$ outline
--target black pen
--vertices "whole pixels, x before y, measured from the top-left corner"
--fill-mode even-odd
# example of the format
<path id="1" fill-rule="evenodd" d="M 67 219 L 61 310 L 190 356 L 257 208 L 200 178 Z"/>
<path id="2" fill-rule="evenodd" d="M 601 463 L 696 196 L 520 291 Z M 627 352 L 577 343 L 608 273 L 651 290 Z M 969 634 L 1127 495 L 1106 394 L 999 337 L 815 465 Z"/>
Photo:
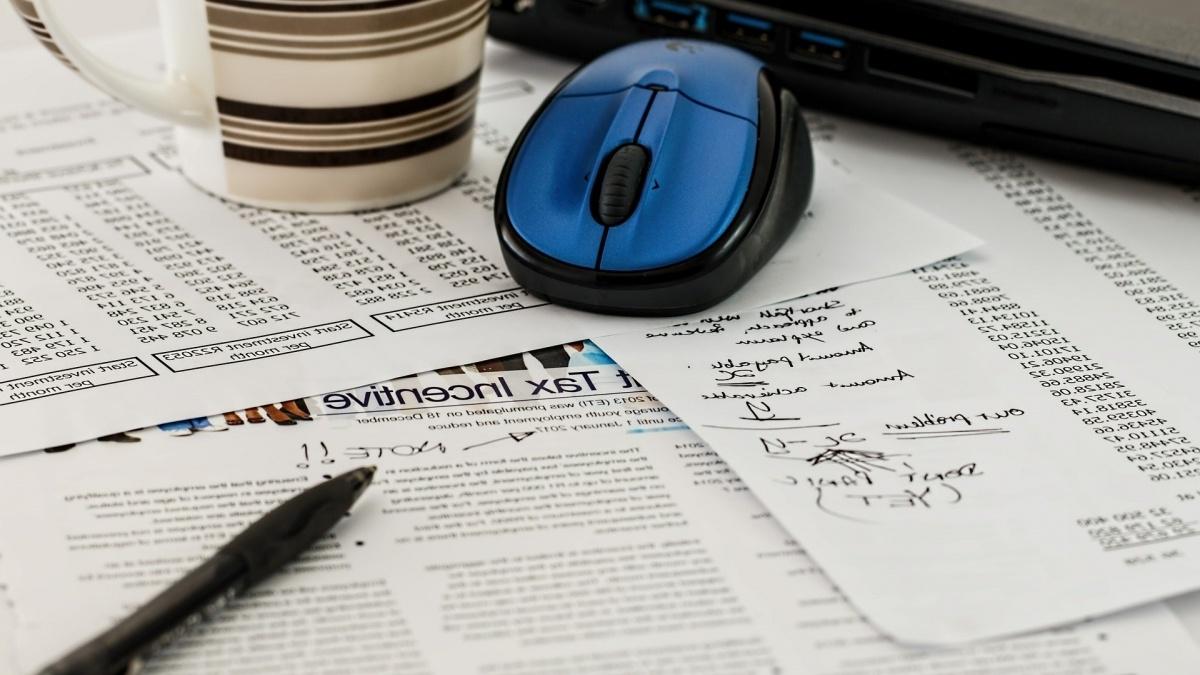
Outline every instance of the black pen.
<path id="1" fill-rule="evenodd" d="M 42 675 L 110 675 L 139 672 L 149 657 L 190 627 L 209 617 L 235 596 L 274 573 L 327 533 L 352 506 L 371 482 L 376 468 L 366 467 L 347 472 L 306 490 L 269 512 L 218 550 L 213 556 L 116 625 L 41 670 Z"/>

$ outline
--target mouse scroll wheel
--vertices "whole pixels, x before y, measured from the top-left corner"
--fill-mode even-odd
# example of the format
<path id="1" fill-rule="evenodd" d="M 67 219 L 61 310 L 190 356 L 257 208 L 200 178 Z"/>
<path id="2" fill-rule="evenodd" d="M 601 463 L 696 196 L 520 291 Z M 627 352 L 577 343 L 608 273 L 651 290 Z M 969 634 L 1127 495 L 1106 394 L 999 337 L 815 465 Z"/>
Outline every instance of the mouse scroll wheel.
<path id="1" fill-rule="evenodd" d="M 628 143 L 617 148 L 609 158 L 596 185 L 593 211 L 597 221 L 605 226 L 613 226 L 624 223 L 636 207 L 644 181 L 649 155 L 644 147 L 635 143 Z"/>

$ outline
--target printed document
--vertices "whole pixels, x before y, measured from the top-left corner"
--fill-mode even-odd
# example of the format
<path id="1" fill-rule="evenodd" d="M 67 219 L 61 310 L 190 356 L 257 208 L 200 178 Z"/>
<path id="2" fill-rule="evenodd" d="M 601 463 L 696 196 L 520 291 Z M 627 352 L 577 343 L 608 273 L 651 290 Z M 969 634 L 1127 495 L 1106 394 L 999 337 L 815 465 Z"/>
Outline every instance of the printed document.
<path id="1" fill-rule="evenodd" d="M 500 46 L 489 47 L 479 99 L 473 162 L 462 181 L 438 196 L 396 209 L 322 217 L 259 210 L 221 201 L 197 190 L 177 172 L 169 127 L 100 95 L 41 49 L 11 52 L 1 80 L 7 93 L 0 109 L 0 426 L 7 430 L 2 455 L 217 411 L 203 407 L 205 401 L 272 401 L 368 383 L 384 372 L 404 374 L 662 322 L 616 318 L 566 310 L 527 294 L 509 277 L 496 244 L 492 208 L 497 177 L 516 134 L 570 65 Z M 723 306 L 758 306 L 829 286 L 890 274 L 964 251 L 977 241 L 943 222 L 846 177 L 821 159 L 812 211 L 768 268 Z M 153 51 L 145 37 L 117 40 L 115 49 Z"/>
<path id="2" fill-rule="evenodd" d="M 16 645 L 14 641 L 17 629 L 15 613 L 8 599 L 4 583 L 0 580 L 0 675 L 18 675 Z M 0 560 L 0 569 L 3 565 Z"/>
<path id="3" fill-rule="evenodd" d="M 872 629 L 722 461 L 626 372 L 586 341 L 290 402 L 291 424 L 276 423 L 270 409 L 255 409 L 136 431 L 51 454 L 29 454 L 2 462 L 13 490 L 0 493 L 0 509 L 38 517 L 3 519 L 0 576 L 10 584 L 21 626 L 15 636 L 19 673 L 31 670 L 135 607 L 263 511 L 313 482 L 360 464 L 377 464 L 381 472 L 352 515 L 306 555 L 151 661 L 151 673 L 312 672 L 362 673 L 779 672 L 825 675 L 972 673 L 979 675 L 1058 675 L 1062 673 L 1188 675 L 1200 668 L 1197 647 L 1160 603 L 1074 627 L 954 650 L 924 651 L 898 647 Z"/>
<path id="4" fill-rule="evenodd" d="M 815 130 L 828 151 L 852 171 L 960 223 L 989 242 L 977 251 L 889 279 L 853 286 L 756 311 L 726 314 L 664 330 L 603 339 L 599 343 L 709 442 L 817 560 L 856 606 L 885 633 L 908 643 L 947 644 L 1059 625 L 1200 587 L 1200 445 L 1193 403 L 1200 331 L 1200 276 L 1188 256 L 1200 235 L 1200 204 L 1180 189 L 835 121 L 818 120 Z"/>

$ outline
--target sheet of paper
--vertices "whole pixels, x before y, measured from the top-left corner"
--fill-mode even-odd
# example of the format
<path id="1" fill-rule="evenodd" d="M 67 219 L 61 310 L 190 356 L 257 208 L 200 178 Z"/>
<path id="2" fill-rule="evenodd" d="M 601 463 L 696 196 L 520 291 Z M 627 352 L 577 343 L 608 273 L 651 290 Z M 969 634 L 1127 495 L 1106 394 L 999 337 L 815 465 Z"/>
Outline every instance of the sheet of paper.
<path id="1" fill-rule="evenodd" d="M 1200 593 L 1191 593 L 1186 595 L 1178 596 L 1169 599 L 1164 603 L 1178 619 L 1194 640 L 1200 641 Z"/>
<path id="2" fill-rule="evenodd" d="M 391 210 L 323 217 L 263 211 L 228 204 L 197 191 L 176 172 L 169 128 L 99 95 L 40 49 L 9 52 L 0 82 L 8 93 L 0 107 L 0 423 L 8 432 L 0 454 L 35 449 L 177 418 L 215 412 L 202 402 L 269 401 L 363 384 L 384 373 L 403 374 L 656 323 L 657 319 L 624 319 L 564 310 L 525 293 L 507 274 L 496 244 L 491 209 L 496 180 L 513 137 L 570 64 L 490 45 L 481 87 L 473 161 L 464 180 L 437 197 Z M 763 272 L 723 306 L 756 306 L 840 283 L 881 276 L 961 252 L 977 240 L 925 213 L 851 180 L 821 160 L 811 216 Z M 152 35 L 108 42 L 110 50 L 152 50 Z"/>
<path id="3" fill-rule="evenodd" d="M 0 580 L 0 675 L 17 675 L 16 646 L 14 640 L 17 628 L 15 613 L 7 596 L 7 591 L 4 583 Z M 0 565 L 0 574 L 2 574 L 2 565 Z"/>
<path id="4" fill-rule="evenodd" d="M 958 650 L 919 651 L 897 647 L 873 630 L 719 458 L 590 342 L 553 348 L 300 401 L 314 420 L 285 425 L 245 422 L 215 433 L 234 418 L 219 417 L 183 426 L 144 430 L 50 455 L 31 455 L 0 461 L 6 477 L 29 488 L 0 494 L 0 508 L 45 514 L 38 523 L 6 518 L 0 531 L 22 622 L 16 636 L 24 672 L 136 605 L 257 513 L 316 479 L 364 462 L 378 463 L 383 472 L 355 513 L 308 555 L 150 663 L 152 672 L 428 672 L 525 673 L 574 672 L 797 672 L 831 675 L 946 673 L 1058 675 L 1065 672 L 1191 674 L 1200 666 L 1197 648 L 1162 604 L 1091 624 Z"/>
<path id="5" fill-rule="evenodd" d="M 990 243 L 960 259 L 763 310 L 647 333 L 603 339 L 600 343 L 723 455 L 871 621 L 891 636 L 913 643 L 951 643 L 1056 625 L 1200 587 L 1200 491 L 1200 446 L 1193 406 L 1200 306 L 1193 301 L 1200 279 L 1185 254 L 1199 236 L 1200 206 L 1178 189 L 838 123 L 816 125 L 830 152 L 853 171 L 965 225 Z"/>

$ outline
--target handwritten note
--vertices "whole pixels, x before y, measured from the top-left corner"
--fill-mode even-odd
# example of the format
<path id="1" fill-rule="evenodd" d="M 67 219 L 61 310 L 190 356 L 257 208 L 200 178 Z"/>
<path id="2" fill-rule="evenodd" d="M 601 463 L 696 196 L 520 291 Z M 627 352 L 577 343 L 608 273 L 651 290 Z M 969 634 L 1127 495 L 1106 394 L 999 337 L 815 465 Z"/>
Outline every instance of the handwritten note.
<path id="1" fill-rule="evenodd" d="M 932 265 L 909 274 L 837 289 L 766 308 L 596 341 L 719 452 L 871 622 L 893 637 L 916 644 L 952 643 L 1058 625 L 1200 586 L 1200 511 L 1195 492 L 1165 469 L 1199 452 L 1189 439 L 1199 437 L 1186 418 L 1168 419 L 1157 410 L 1153 391 L 1137 392 L 1122 383 L 1130 363 L 1103 364 L 1074 336 L 981 271 L 985 257 L 976 255 Z"/>

